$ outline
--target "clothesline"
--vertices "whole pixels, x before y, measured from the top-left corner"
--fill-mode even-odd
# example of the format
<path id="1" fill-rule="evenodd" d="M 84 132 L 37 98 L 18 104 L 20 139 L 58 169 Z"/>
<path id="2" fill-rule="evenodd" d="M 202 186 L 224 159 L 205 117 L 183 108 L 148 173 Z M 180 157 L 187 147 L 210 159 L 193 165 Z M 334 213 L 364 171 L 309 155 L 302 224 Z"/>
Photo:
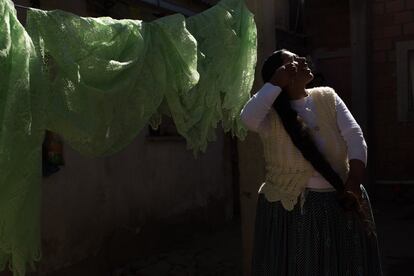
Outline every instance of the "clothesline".
<path id="1" fill-rule="evenodd" d="M 195 12 L 194 12 L 178 6 L 179 7 L 173 6 L 174 5 L 168 3 L 163 5 L 163 4 L 158 1 L 156 6 L 159 8 L 170 9 L 171 9 L 171 11 L 180 13 L 186 16 L 190 16 L 195 14 Z M 30 7 L 22 5 L 16 4 L 14 2 L 14 6 L 21 9 L 28 10 L 34 8 L 38 9 L 40 8 L 34 7 Z M 143 2 L 149 4 L 147 3 L 154 4 L 149 0 L 143 0 Z M 126 4 L 125 2 L 122 3 Z"/>
<path id="2" fill-rule="evenodd" d="M 27 10 L 32 8 L 33 7 L 29 7 L 17 4 L 14 4 L 14 6 L 19 8 Z"/>

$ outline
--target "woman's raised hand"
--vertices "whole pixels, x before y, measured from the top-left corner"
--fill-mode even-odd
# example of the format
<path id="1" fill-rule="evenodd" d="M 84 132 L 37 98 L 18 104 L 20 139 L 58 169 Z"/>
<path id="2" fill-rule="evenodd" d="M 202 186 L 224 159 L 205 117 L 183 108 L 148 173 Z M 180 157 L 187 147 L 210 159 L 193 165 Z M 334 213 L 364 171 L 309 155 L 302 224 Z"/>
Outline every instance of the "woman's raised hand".
<path id="1" fill-rule="evenodd" d="M 277 69 L 270 80 L 270 83 L 279 87 L 284 88 L 290 84 L 297 72 L 297 69 L 296 62 L 292 62 L 282 66 Z"/>

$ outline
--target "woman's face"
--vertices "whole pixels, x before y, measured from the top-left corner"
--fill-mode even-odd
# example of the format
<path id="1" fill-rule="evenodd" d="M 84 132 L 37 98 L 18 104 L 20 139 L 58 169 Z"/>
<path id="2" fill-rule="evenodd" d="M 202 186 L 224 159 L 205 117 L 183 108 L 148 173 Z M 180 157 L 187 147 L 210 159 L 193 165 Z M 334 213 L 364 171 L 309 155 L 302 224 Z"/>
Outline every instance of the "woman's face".
<path id="1" fill-rule="evenodd" d="M 288 51 L 284 51 L 282 55 L 282 58 L 284 62 L 284 65 L 288 64 L 293 62 L 297 67 L 297 74 L 295 75 L 294 82 L 296 84 L 307 86 L 306 85 L 313 80 L 314 76 L 312 72 L 308 66 L 308 64 L 305 57 L 300 57 L 297 55 L 293 53 Z"/>

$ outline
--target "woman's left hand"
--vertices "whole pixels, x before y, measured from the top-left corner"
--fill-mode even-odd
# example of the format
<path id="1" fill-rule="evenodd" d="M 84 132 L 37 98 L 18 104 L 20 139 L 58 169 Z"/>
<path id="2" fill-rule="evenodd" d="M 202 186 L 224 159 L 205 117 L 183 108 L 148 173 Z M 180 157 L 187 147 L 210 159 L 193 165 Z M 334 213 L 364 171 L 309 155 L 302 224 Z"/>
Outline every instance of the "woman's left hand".
<path id="1" fill-rule="evenodd" d="M 351 192 L 356 196 L 358 200 L 362 200 L 362 192 L 360 186 L 361 183 L 358 181 L 351 178 L 348 178 L 345 184 L 345 190 Z"/>
<path id="2" fill-rule="evenodd" d="M 350 168 L 349 175 L 348 173 L 348 178 L 345 183 L 345 191 L 348 191 L 353 193 L 357 198 L 360 202 L 362 199 L 362 192 L 360 188 L 361 183 L 363 183 L 365 171 L 365 164 L 361 160 L 355 159 L 351 159 L 349 162 Z"/>

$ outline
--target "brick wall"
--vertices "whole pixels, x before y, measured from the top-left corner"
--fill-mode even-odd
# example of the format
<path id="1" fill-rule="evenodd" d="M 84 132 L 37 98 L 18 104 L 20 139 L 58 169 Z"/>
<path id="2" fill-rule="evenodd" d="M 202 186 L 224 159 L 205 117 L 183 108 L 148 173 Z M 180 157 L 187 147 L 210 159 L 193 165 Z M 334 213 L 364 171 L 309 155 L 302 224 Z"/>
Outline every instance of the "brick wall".
<path id="1" fill-rule="evenodd" d="M 375 167 L 375 178 L 378 180 L 409 180 L 414 179 L 414 172 L 411 167 L 413 162 L 414 150 L 414 122 L 410 123 L 404 123 L 398 122 L 397 115 L 397 91 L 396 60 L 396 41 L 414 40 L 414 0 L 397 0 L 393 1 L 381 0 L 372 1 L 369 2 L 370 16 L 370 22 L 369 24 L 370 36 L 369 50 L 371 54 L 368 63 L 370 68 L 372 79 L 371 88 L 369 97 L 373 104 L 371 117 L 372 123 L 371 144 L 374 143 L 375 151 L 375 160 L 372 161 Z"/>

